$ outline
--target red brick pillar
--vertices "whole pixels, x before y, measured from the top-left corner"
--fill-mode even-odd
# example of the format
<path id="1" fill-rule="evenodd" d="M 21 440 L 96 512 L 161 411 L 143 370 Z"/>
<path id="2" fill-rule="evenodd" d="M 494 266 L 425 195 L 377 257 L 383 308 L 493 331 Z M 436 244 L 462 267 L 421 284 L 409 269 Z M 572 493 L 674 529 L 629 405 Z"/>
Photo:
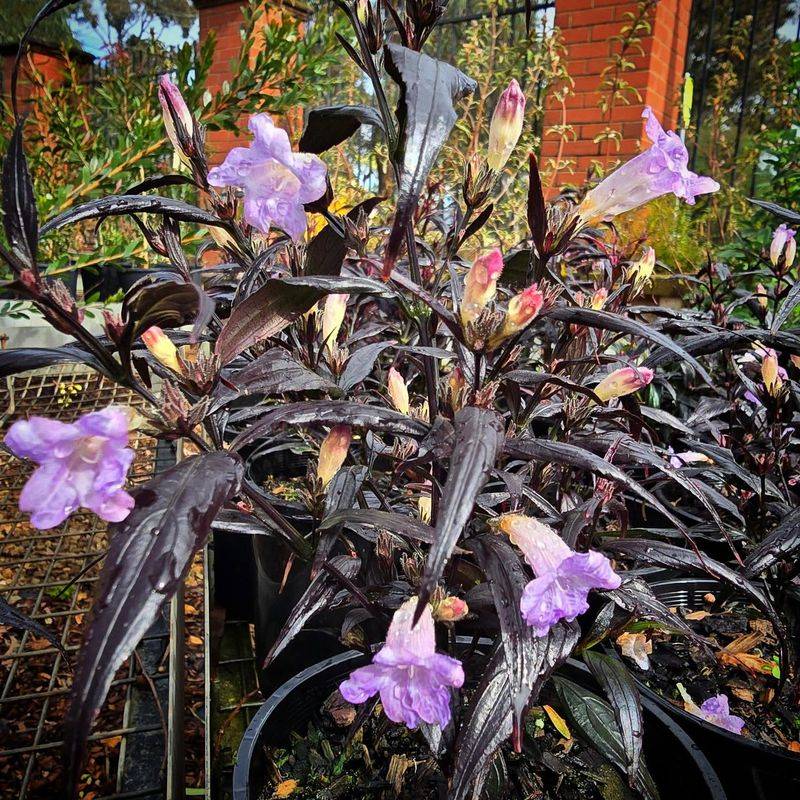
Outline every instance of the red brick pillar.
<path id="1" fill-rule="evenodd" d="M 648 12 L 652 31 L 641 39 L 641 50 L 629 53 L 635 68 L 622 73 L 622 78 L 638 90 L 641 100 L 628 93 L 630 104 L 617 101 L 610 114 L 604 118 L 600 107 L 602 70 L 609 65 L 612 54 L 619 51 L 620 42 L 613 40 L 630 21 L 630 14 L 638 14 L 638 4 L 629 0 L 556 0 L 555 24 L 561 30 L 567 50 L 567 69 L 574 82 L 574 92 L 566 98 L 565 108 L 552 101 L 545 114 L 542 160 L 546 162 L 559 156 L 562 162 L 569 161 L 569 167 L 562 166 L 555 179 L 556 185 L 580 181 L 594 161 L 607 164 L 626 159 L 640 151 L 644 142 L 641 114 L 645 105 L 650 105 L 666 130 L 677 127 L 692 0 L 659 0 Z M 592 141 L 607 128 L 618 130 L 622 136 L 618 150 L 613 142 L 602 141 L 598 144 Z M 572 126 L 575 136 L 563 141 L 548 129 L 565 123 Z"/>
<path id="2" fill-rule="evenodd" d="M 255 0 L 194 0 L 199 13 L 199 31 L 201 44 L 212 31 L 216 37 L 216 47 L 213 61 L 208 76 L 207 87 L 213 94 L 221 89 L 224 82 L 231 79 L 233 75 L 233 61 L 239 57 L 242 45 L 241 32 L 244 23 L 242 11 L 243 6 Z M 231 147 L 241 144 L 238 131 L 209 131 L 207 139 L 211 164 L 219 164 Z M 288 13 L 297 18 L 298 12 L 291 5 L 280 0 L 263 0 L 268 11 L 260 18 L 258 24 L 262 26 L 275 19 L 275 15 Z M 240 126 L 242 130 L 246 129 L 247 116 L 243 115 Z M 253 52 L 261 43 L 257 34 Z"/>

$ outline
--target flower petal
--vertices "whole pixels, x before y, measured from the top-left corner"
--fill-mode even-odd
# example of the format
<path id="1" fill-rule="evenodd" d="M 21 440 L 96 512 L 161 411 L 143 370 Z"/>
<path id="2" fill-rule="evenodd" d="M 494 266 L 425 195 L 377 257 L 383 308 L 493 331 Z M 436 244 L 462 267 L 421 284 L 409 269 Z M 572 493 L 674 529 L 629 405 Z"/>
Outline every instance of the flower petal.
<path id="1" fill-rule="evenodd" d="M 31 514 L 31 524 L 38 529 L 48 529 L 61 524 L 80 504 L 78 493 L 70 480 L 70 474 L 65 464 L 56 460 L 52 460 L 37 468 L 24 486 L 19 498 L 19 507 L 22 512 Z"/>
<path id="2" fill-rule="evenodd" d="M 29 458 L 39 463 L 55 457 L 63 458 L 70 454 L 81 434 L 75 425 L 35 416 L 27 420 L 18 420 L 10 428 L 5 437 L 5 443 L 14 454 L 21 458 Z"/>

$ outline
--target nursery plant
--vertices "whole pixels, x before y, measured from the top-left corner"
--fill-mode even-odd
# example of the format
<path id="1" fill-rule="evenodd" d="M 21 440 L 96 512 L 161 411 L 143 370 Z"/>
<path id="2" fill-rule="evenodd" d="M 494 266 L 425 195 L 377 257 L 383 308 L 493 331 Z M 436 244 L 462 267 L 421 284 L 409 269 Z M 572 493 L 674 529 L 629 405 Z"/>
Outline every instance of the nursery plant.
<path id="1" fill-rule="evenodd" d="M 12 425 L 4 445 L 37 465 L 19 500 L 36 528 L 58 525 L 80 506 L 113 523 L 111 545 L 79 658 L 64 733 L 70 793 L 75 795 L 92 720 L 117 670 L 175 591 L 214 527 L 227 536 L 253 535 L 268 543 L 281 574 L 308 569 L 308 585 L 266 654 L 272 663 L 311 620 L 366 655 L 320 710 L 338 721 L 339 733 L 307 731 L 308 743 L 273 752 L 277 796 L 388 777 L 398 795 L 459 798 L 512 791 L 555 798 L 659 795 L 643 751 L 643 718 L 635 671 L 613 651 L 622 636 L 678 634 L 696 648 L 710 647 L 709 637 L 657 598 L 639 568 L 645 564 L 712 576 L 757 611 L 765 636 L 773 637 L 779 675 L 764 708 L 785 707 L 796 690 L 791 643 L 798 543 L 793 482 L 794 356 L 800 356 L 800 339 L 787 326 L 800 294 L 796 283 L 770 313 L 742 320 L 717 296 L 720 267 L 708 267 L 709 310 L 674 312 L 643 302 L 657 254 L 611 236 L 612 219 L 662 195 L 690 203 L 720 187 L 688 170 L 685 145 L 644 109 L 649 147 L 574 199 L 546 201 L 534 154 L 517 180 L 527 182 L 527 237 L 506 254 L 490 248 L 468 263 L 459 253 L 492 216 L 491 193 L 520 136 L 526 97 L 514 80 L 504 89 L 491 121 L 486 153 L 464 165 L 464 180 L 444 205 L 431 190 L 438 157 L 475 82 L 460 70 L 423 52 L 446 2 L 342 3 L 354 35 L 341 44 L 371 84 L 375 105 L 312 108 L 297 148 L 266 113 L 249 117 L 250 141 L 209 169 L 199 117 L 167 75 L 158 80 L 165 130 L 183 166 L 170 182 L 192 188 L 196 204 L 155 193 L 165 181 L 77 205 L 39 223 L 19 119 L 3 164 L 3 220 L 9 245 L 0 254 L 15 277 L 10 284 L 74 341 L 60 348 L 0 352 L 2 375 L 60 362 L 84 363 L 147 400 L 143 420 L 113 406 L 68 424 L 35 417 Z M 107 311 L 103 338 L 89 333 L 65 284 L 41 274 L 36 258 L 42 240 L 69 225 L 127 215 L 167 265 L 130 288 L 118 317 Z M 367 124 L 385 137 L 394 197 L 365 196 L 345 214 L 335 214 L 324 154 Z M 188 456 L 134 492 L 125 490 L 132 423 L 165 440 L 183 439 Z M 306 456 L 308 471 L 294 480 L 291 499 L 253 464 L 287 448 Z M 722 686 L 706 696 L 691 695 L 695 713 L 731 731 L 758 727 L 732 712 Z M 212 269 L 193 269 L 182 245 L 188 229 L 205 226 L 226 260 Z M 792 212 L 775 207 L 789 227 L 776 234 L 776 269 L 788 265 Z M 595 682 L 563 673 L 569 658 L 582 658 Z M 382 203 L 391 225 L 372 228 L 369 215 Z M 311 237 L 308 218 L 316 213 L 327 223 Z M 34 25 L 65 3 L 51 0 L 40 13 Z"/>

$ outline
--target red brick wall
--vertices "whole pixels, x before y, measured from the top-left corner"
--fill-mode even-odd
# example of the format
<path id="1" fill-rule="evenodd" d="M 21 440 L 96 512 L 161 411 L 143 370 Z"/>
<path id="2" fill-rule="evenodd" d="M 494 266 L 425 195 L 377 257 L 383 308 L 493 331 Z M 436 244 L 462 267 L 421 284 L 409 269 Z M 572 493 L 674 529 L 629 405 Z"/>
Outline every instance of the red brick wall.
<path id="1" fill-rule="evenodd" d="M 224 82 L 231 79 L 233 72 L 232 62 L 238 57 L 241 49 L 241 32 L 243 24 L 242 6 L 247 4 L 248 0 L 195 0 L 199 15 L 200 39 L 202 43 L 211 31 L 216 35 L 215 57 L 208 76 L 207 88 L 213 93 L 219 90 Z M 207 146 L 211 164 L 218 164 L 232 147 L 241 144 L 239 132 L 225 131 L 208 131 Z M 259 19 L 259 24 L 263 25 L 274 19 L 276 14 L 293 13 L 290 9 L 286 9 L 280 0 L 264 0 L 269 10 Z M 246 130 L 247 118 L 244 114 L 241 123 L 241 130 Z"/>
<path id="2" fill-rule="evenodd" d="M 61 55 L 31 50 L 28 55 L 24 57 L 21 65 L 18 84 L 18 98 L 23 108 L 26 100 L 39 90 L 40 80 L 47 84 L 57 85 L 63 81 L 65 76 L 65 65 Z M 2 99 L 10 101 L 11 81 L 15 54 L 3 54 L 2 59 Z"/>
<path id="3" fill-rule="evenodd" d="M 610 63 L 609 58 L 621 45 L 610 38 L 620 34 L 622 27 L 630 22 L 625 13 L 638 11 L 636 2 L 616 0 L 556 0 L 556 24 L 561 30 L 567 50 L 567 68 L 575 83 L 574 92 L 566 100 L 566 120 L 561 105 L 552 104 L 545 114 L 545 137 L 542 147 L 542 158 L 569 160 L 571 169 L 561 169 L 556 177 L 556 184 L 560 185 L 580 179 L 595 160 L 606 164 L 640 152 L 643 142 L 642 109 L 649 104 L 666 129 L 676 128 L 678 120 L 679 98 L 682 82 L 692 0 L 659 0 L 650 15 L 652 33 L 641 41 L 642 54 L 635 53 L 630 57 L 635 69 L 623 73 L 624 80 L 638 89 L 642 100 L 628 105 L 617 101 L 610 116 L 604 119 L 600 107 L 600 73 Z M 612 143 L 593 141 L 607 126 L 622 133 L 619 149 Z M 575 137 L 561 143 L 559 135 L 547 134 L 548 129 L 564 122 L 574 128 Z"/>

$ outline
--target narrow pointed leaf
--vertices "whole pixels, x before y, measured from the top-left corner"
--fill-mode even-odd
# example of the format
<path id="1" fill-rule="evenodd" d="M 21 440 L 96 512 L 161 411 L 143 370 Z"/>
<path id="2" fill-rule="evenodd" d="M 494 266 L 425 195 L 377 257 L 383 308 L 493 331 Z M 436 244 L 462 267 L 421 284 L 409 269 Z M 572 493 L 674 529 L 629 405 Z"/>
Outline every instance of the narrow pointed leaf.
<path id="1" fill-rule="evenodd" d="M 795 563 L 800 552 L 800 508 L 793 510 L 782 519 L 778 526 L 763 539 L 745 559 L 745 565 L 749 575 L 756 575 L 773 566 L 780 561 L 787 561 Z"/>
<path id="2" fill-rule="evenodd" d="M 68 762 L 71 789 L 75 789 L 85 755 L 86 742 L 94 716 L 105 698 L 115 673 L 156 619 L 161 607 L 175 592 L 189 570 L 194 556 L 205 544 L 215 517 L 222 506 L 238 489 L 243 470 L 240 460 L 226 452 L 213 452 L 189 458 L 154 478 L 135 492 L 136 504 L 127 519 L 113 526 L 110 547 L 99 576 L 97 597 L 76 670 L 71 701 L 65 724 L 65 751 Z"/>
<path id="3" fill-rule="evenodd" d="M 38 245 L 38 215 L 32 182 L 23 146 L 23 129 L 25 122 L 24 118 L 18 121 L 3 161 L 2 178 L 2 198 L 3 220 L 6 237 L 14 253 L 31 269 L 35 268 Z"/>
<path id="4" fill-rule="evenodd" d="M 421 613 L 437 584 L 460 536 L 471 516 L 475 500 L 483 488 L 503 446 L 504 432 L 500 418 L 491 410 L 468 406 L 457 413 L 454 420 L 455 440 L 447 480 L 443 489 L 435 531 L 435 541 L 430 550 L 421 582 L 417 615 Z"/>
<path id="5" fill-rule="evenodd" d="M 584 661 L 605 693 L 613 711 L 618 725 L 626 758 L 626 768 L 632 786 L 637 774 L 641 755 L 644 722 L 639 693 L 634 680 L 623 664 L 617 658 L 587 649 L 583 654 Z"/>
<path id="6" fill-rule="evenodd" d="M 266 657 L 263 665 L 264 669 L 276 658 L 295 637 L 310 618 L 332 602 L 337 593 L 341 590 L 341 585 L 328 571 L 319 571 L 295 606 Z M 351 580 L 357 575 L 360 568 L 360 559 L 346 556 L 338 556 L 330 560 L 331 565 L 347 578 Z"/>
<path id="7" fill-rule="evenodd" d="M 190 222 L 210 226 L 226 228 L 227 224 L 210 212 L 180 200 L 159 196 L 131 195 L 110 195 L 105 197 L 85 203 L 70 209 L 48 220 L 42 227 L 40 233 L 43 235 L 67 225 L 90 219 L 104 219 L 108 217 L 144 213 L 158 214 L 170 217 L 181 222 Z"/>
<path id="8" fill-rule="evenodd" d="M 235 450 L 257 439 L 268 435 L 276 428 L 283 425 L 292 427 L 310 425 L 336 425 L 340 424 L 420 438 L 424 436 L 428 429 L 426 425 L 408 416 L 381 406 L 374 406 L 348 401 L 314 401 L 288 404 L 264 409 L 247 409 L 240 415 L 232 415 L 231 422 L 257 415 L 261 418 L 240 434 L 231 445 L 231 449 Z"/>
<path id="9" fill-rule="evenodd" d="M 0 378 L 58 363 L 79 363 L 86 364 L 99 371 L 103 371 L 103 366 L 94 355 L 75 345 L 66 345 L 56 348 L 17 348 L 0 350 Z"/>
<path id="10" fill-rule="evenodd" d="M 69 664 L 69 657 L 56 633 L 17 609 L 0 596 L 0 626 L 7 626 L 19 631 L 26 631 L 37 637 L 44 638 L 60 651 Z"/>
<path id="11" fill-rule="evenodd" d="M 367 526 L 387 530 L 400 536 L 404 536 L 426 544 L 431 544 L 434 540 L 434 528 L 412 517 L 406 515 L 374 509 L 352 509 L 337 511 L 325 517 L 320 526 L 321 531 L 338 526 Z"/>
<path id="12" fill-rule="evenodd" d="M 620 770 L 626 772 L 626 756 L 622 738 L 617 728 L 614 713 L 609 705 L 594 693 L 571 681 L 557 675 L 553 680 L 568 717 L 583 739 Z M 657 800 L 659 796 L 658 790 L 643 760 L 640 761 L 633 783 L 634 787 L 648 800 Z"/>
<path id="13" fill-rule="evenodd" d="M 398 343 L 394 340 L 389 340 L 366 345 L 351 353 L 339 381 L 340 388 L 346 392 L 367 378 L 371 373 L 376 360 L 383 350 Z"/>

